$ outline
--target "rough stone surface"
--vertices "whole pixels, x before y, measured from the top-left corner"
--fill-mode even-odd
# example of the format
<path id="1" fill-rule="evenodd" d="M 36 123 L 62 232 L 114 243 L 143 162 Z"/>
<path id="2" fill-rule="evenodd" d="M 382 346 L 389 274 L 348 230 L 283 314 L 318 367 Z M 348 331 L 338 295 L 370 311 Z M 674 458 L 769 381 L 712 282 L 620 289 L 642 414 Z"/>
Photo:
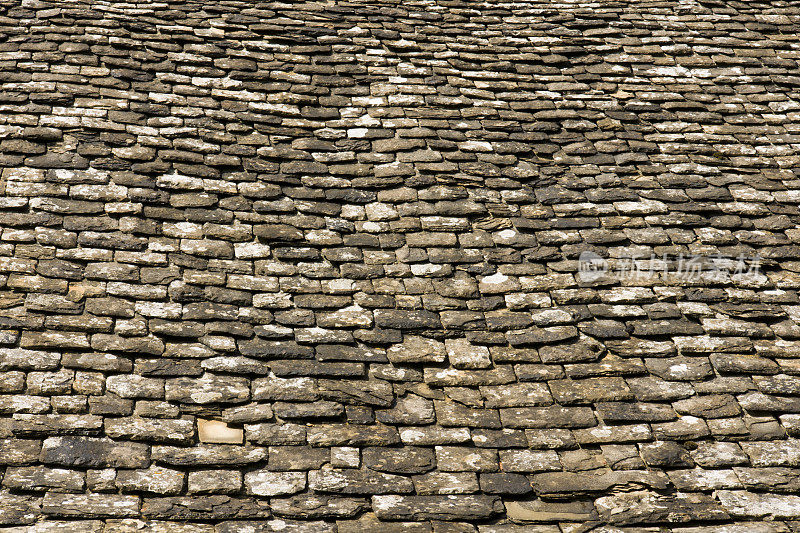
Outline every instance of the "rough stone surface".
<path id="1" fill-rule="evenodd" d="M 129 496 L 108 494 L 64 494 L 52 492 L 45 495 L 42 502 L 42 511 L 45 515 L 59 517 L 97 518 L 112 517 L 130 517 L 139 515 L 140 498 L 136 496 Z"/>
<path id="2" fill-rule="evenodd" d="M 379 519 L 407 519 L 472 520 L 489 518 L 502 512 L 502 504 L 499 498 L 490 496 L 473 496 L 469 495 L 449 496 L 411 496 L 390 495 L 386 496 L 373 496 L 372 504 Z"/>
<path id="3" fill-rule="evenodd" d="M 342 533 L 475 533 L 613 531 L 726 533 L 794 531 L 800 522 L 800 211 L 800 6 L 788 1 L 492 1 L 404 0 L 111 2 L 22 0 L 0 6 L 0 527 L 17 532 Z"/>

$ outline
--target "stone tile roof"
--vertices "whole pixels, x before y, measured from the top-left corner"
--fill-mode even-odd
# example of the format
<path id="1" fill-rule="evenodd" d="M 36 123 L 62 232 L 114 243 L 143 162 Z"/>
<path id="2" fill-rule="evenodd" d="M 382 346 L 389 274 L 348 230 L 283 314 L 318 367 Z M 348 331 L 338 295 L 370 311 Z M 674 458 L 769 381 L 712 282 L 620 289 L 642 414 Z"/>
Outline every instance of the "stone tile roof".
<path id="1" fill-rule="evenodd" d="M 7 532 L 397 532 L 562 533 L 583 531 L 776 532 L 797 530 L 800 517 L 800 177 L 800 8 L 788 1 L 525 1 L 375 0 L 278 3 L 228 0 L 149 2 L 3 0 L 0 11 L 0 523 Z"/>

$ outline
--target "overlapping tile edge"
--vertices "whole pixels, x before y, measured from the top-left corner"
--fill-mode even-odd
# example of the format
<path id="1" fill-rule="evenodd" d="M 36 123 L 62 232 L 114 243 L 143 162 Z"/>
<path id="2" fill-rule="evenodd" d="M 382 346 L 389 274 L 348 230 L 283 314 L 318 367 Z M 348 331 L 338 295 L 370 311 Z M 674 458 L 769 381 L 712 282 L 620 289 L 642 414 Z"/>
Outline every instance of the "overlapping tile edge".
<path id="1" fill-rule="evenodd" d="M 177 1 L 173 2 L 1 1 L 0 15 L 0 530 L 19 532 L 398 532 L 561 533 L 585 531 L 778 532 L 800 530 L 800 210 L 800 8 L 784 1 L 591 2 L 399 0 L 304 2 Z M 700 271 L 680 271 L 686 261 L 700 262 Z M 603 269 L 585 269 L 584 257 L 594 258 Z"/>

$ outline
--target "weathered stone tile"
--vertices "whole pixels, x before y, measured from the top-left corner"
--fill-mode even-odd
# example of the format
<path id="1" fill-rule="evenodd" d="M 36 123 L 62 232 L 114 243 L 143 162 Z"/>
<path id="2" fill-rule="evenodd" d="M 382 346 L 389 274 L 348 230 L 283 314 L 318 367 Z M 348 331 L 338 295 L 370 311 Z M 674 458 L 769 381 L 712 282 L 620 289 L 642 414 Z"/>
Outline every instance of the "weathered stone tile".
<path id="1" fill-rule="evenodd" d="M 12 489 L 42 491 L 48 490 L 68 492 L 81 492 L 84 487 L 84 474 L 80 471 L 58 468 L 52 468 L 41 466 L 32 466 L 28 467 L 7 467 L 2 486 Z"/>
<path id="2" fill-rule="evenodd" d="M 753 442 L 745 442 L 741 443 L 741 447 L 750 459 L 752 465 L 757 467 L 772 466 L 797 466 L 800 462 L 800 442 L 796 439 L 790 439 L 785 441 Z"/>
<path id="3" fill-rule="evenodd" d="M 498 458 L 497 451 L 489 449 L 473 448 L 454 446 L 436 446 L 437 467 L 440 471 L 447 472 L 493 472 L 498 470 Z"/>
<path id="4" fill-rule="evenodd" d="M 306 531 L 328 531 L 329 524 L 325 522 L 308 522 L 314 519 L 353 518 L 369 508 L 367 500 L 359 498 L 351 498 L 317 494 L 301 494 L 287 498 L 271 498 L 270 503 L 271 509 L 276 516 L 289 517 L 303 520 L 303 522 L 283 523 L 276 523 L 274 531 L 302 531 L 306 527 Z"/>
<path id="5" fill-rule="evenodd" d="M 27 525 L 32 524 L 40 518 L 41 514 L 41 504 L 42 500 L 39 496 L 11 494 L 7 492 L 0 493 L 2 500 L 2 507 L 0 510 L 0 524 L 11 526 L 16 525 Z"/>
<path id="6" fill-rule="evenodd" d="M 788 467 L 760 468 L 734 467 L 734 472 L 745 488 L 761 491 L 766 491 L 784 493 L 795 493 L 800 483 L 800 478 L 798 478 L 796 469 Z"/>
<path id="7" fill-rule="evenodd" d="M 21 395 L 4 395 L 0 396 L 0 412 L 9 414 L 18 413 L 44 413 L 50 410 L 50 400 L 46 397 L 29 396 L 20 394 Z"/>
<path id="8" fill-rule="evenodd" d="M 552 502 L 540 500 L 530 501 L 505 501 L 507 516 L 511 519 L 517 521 L 538 523 L 555 521 L 564 522 L 585 522 L 597 520 L 598 516 L 591 502 L 584 500 L 580 500 L 573 502 Z"/>
<path id="9" fill-rule="evenodd" d="M 366 531 L 379 529 L 384 530 L 388 533 L 432 533 L 431 525 L 429 521 L 389 521 L 379 520 L 377 516 L 371 512 L 367 512 L 353 520 L 342 520 L 337 522 L 335 527 L 338 528 L 338 533 L 357 533 L 361 531 Z M 325 529 L 318 530 L 328 533 Z"/>
<path id="10" fill-rule="evenodd" d="M 48 492 L 42 502 L 42 513 L 49 516 L 64 517 L 94 518 L 115 517 L 133 517 L 138 515 L 140 510 L 140 497 L 132 496 L 108 494 L 65 494 L 53 492 Z"/>
<path id="11" fill-rule="evenodd" d="M 430 385 L 441 386 L 467 386 L 490 385 L 500 385 L 514 382 L 516 379 L 513 371 L 510 366 L 506 365 L 497 366 L 489 370 L 469 370 L 424 368 L 424 382 Z"/>
<path id="12" fill-rule="evenodd" d="M 52 437 L 45 439 L 42 445 L 40 458 L 43 463 L 65 466 L 128 468 L 139 468 L 148 467 L 150 460 L 149 447 L 143 444 L 135 443 L 116 442 L 106 438 L 67 436 L 63 437 Z"/>
<path id="13" fill-rule="evenodd" d="M 195 434 L 195 425 L 193 420 L 185 419 L 163 419 L 131 417 L 119 419 L 106 418 L 104 425 L 105 433 L 110 437 L 117 439 L 129 439 L 135 441 L 144 441 L 166 443 L 188 444 L 193 441 Z"/>
<path id="14" fill-rule="evenodd" d="M 413 491 L 413 484 L 407 477 L 379 472 L 368 469 L 346 469 L 332 470 L 318 470 L 309 472 L 309 488 L 319 492 L 329 492 L 342 494 L 355 495 L 388 494 L 409 493 Z"/>
<path id="15" fill-rule="evenodd" d="M 320 396 L 330 400 L 334 400 L 349 405 L 365 405 L 379 407 L 388 407 L 392 405 L 394 398 L 394 391 L 390 384 L 380 381 L 366 381 L 335 379 L 319 379 L 318 384 Z M 424 407 L 422 404 L 415 407 Z"/>
<path id="16" fill-rule="evenodd" d="M 400 439 L 396 428 L 381 425 L 373 426 L 336 425 L 329 424 L 309 427 L 307 433 L 308 444 L 314 446 L 386 446 L 399 443 Z"/>
<path id="17" fill-rule="evenodd" d="M 386 496 L 372 496 L 372 506 L 379 519 L 398 520 L 442 519 L 447 520 L 473 520 L 491 517 L 502 512 L 502 504 L 499 498 L 491 496 L 466 495 L 450 496 L 414 496 L 384 495 Z"/>
<path id="18" fill-rule="evenodd" d="M 555 405 L 547 407 L 524 407 L 500 409 L 500 416 L 503 427 L 540 429 L 551 428 L 582 428 L 595 426 L 597 422 L 591 408 L 585 407 L 563 407 Z"/>
<path id="19" fill-rule="evenodd" d="M 452 401 L 435 401 L 436 414 L 436 418 L 439 424 L 445 427 L 461 427 L 492 428 L 497 429 L 501 427 L 500 418 L 497 411 L 493 409 L 474 409 Z"/>
<path id="20" fill-rule="evenodd" d="M 717 492 L 717 496 L 723 509 L 733 517 L 781 519 L 792 519 L 797 517 L 800 512 L 800 497 L 793 495 L 764 494 L 738 490 L 722 490 Z"/>
<path id="21" fill-rule="evenodd" d="M 619 377 L 598 377 L 579 380 L 556 380 L 547 382 L 555 400 L 559 403 L 568 405 L 572 404 L 603 401 L 620 401 L 632 399 L 633 395 L 625 381 Z"/>
<path id="22" fill-rule="evenodd" d="M 155 465 L 153 465 L 146 469 L 134 470 L 118 470 L 116 476 L 115 484 L 117 488 L 124 492 L 148 492 L 157 494 L 170 495 L 180 494 L 183 489 L 185 476 L 183 472 L 176 470 Z"/>
<path id="23" fill-rule="evenodd" d="M 363 449 L 363 461 L 365 466 L 370 469 L 382 472 L 397 474 L 420 474 L 433 469 L 436 465 L 435 453 L 429 448 L 407 446 L 400 448 L 385 448 L 375 447 Z"/>
<path id="24" fill-rule="evenodd" d="M 220 495 L 212 495 L 210 496 L 196 496 L 189 500 L 184 497 L 147 497 L 143 498 L 141 511 L 143 515 L 157 519 L 165 519 L 171 521 L 245 519 L 268 518 L 272 516 L 266 503 L 255 499 L 245 498 L 236 498 Z"/>
<path id="25" fill-rule="evenodd" d="M 0 440 L 0 464 L 7 465 L 21 465 L 30 464 L 36 462 L 39 458 L 42 446 L 42 442 L 38 440 L 14 438 L 12 439 L 4 439 Z"/>
<path id="26" fill-rule="evenodd" d="M 57 368 L 61 357 L 59 353 L 55 352 L 37 351 L 32 350 L 5 348 L 0 348 L 0 370 L 18 369 L 23 370 L 49 370 Z"/>
<path id="27" fill-rule="evenodd" d="M 675 357 L 677 358 L 657 359 L 645 359 L 645 363 L 649 371 L 656 376 L 668 381 L 698 381 L 710 377 L 713 373 L 710 365 L 706 359 L 701 357 Z"/>
<path id="28" fill-rule="evenodd" d="M 739 444 L 728 442 L 704 442 L 699 444 L 697 448 L 690 453 L 695 462 L 704 467 L 714 467 L 739 465 L 748 464 L 748 457 L 742 450 Z"/>
<path id="29" fill-rule="evenodd" d="M 420 475 L 412 476 L 415 492 L 420 495 L 447 494 L 471 494 L 479 492 L 478 475 L 473 472 L 430 472 Z"/>
<path id="30" fill-rule="evenodd" d="M 454 368 L 465 369 L 477 369 L 488 368 L 492 366 L 488 348 L 484 346 L 474 345 L 470 344 L 466 339 L 449 339 L 444 342 L 450 363 Z"/>
<path id="31" fill-rule="evenodd" d="M 153 446 L 151 457 L 154 462 L 184 467 L 212 465 L 244 465 L 265 460 L 267 456 L 267 449 L 247 446 L 223 445 L 199 445 L 192 447 Z"/>
<path id="32" fill-rule="evenodd" d="M 604 421 L 650 422 L 655 422 L 673 420 L 678 416 L 674 410 L 668 405 L 653 403 L 611 402 L 603 402 L 596 404 L 597 412 Z"/>
<path id="33" fill-rule="evenodd" d="M 189 494 L 207 494 L 211 493 L 222 494 L 234 494 L 239 492 L 242 486 L 242 473 L 237 470 L 201 470 L 190 472 L 188 476 L 187 489 Z"/>
<path id="34" fill-rule="evenodd" d="M 400 428 L 399 432 L 400 438 L 403 444 L 408 445 L 426 446 L 435 445 L 460 444 L 470 441 L 470 431 L 466 428 L 444 428 L 433 426 L 419 426 L 415 427 Z"/>
<path id="35" fill-rule="evenodd" d="M 258 470 L 247 472 L 244 477 L 244 482 L 246 490 L 249 494 L 254 494 L 260 496 L 274 496 L 292 494 L 302 491 L 306 486 L 307 477 L 306 472 L 272 472 L 264 470 Z"/>
<path id="36" fill-rule="evenodd" d="M 143 527 L 148 531 L 155 533 L 165 533 L 172 531 L 179 533 L 214 533 L 214 527 L 209 524 L 184 524 L 167 521 L 139 520 L 138 519 L 106 519 L 104 527 L 102 526 L 103 522 L 99 522 L 103 528 L 100 531 L 117 531 L 121 533 L 133 533 Z M 74 520 L 65 524 L 76 523 Z"/>
<path id="37" fill-rule="evenodd" d="M 647 441 L 651 439 L 652 435 L 650 428 L 647 424 L 633 424 L 627 425 L 611 426 L 613 425 L 574 429 L 573 434 L 576 440 L 580 444 L 596 444 L 619 443 Z"/>
<path id="38" fill-rule="evenodd" d="M 136 375 L 114 375 L 108 377 L 106 381 L 106 389 L 123 398 L 148 398 L 159 399 L 164 397 L 164 380 L 155 378 L 144 377 Z"/>
<path id="39" fill-rule="evenodd" d="M 654 467 L 667 467 L 671 468 L 692 467 L 694 464 L 687 449 L 675 442 L 671 441 L 660 441 L 652 443 L 644 443 L 639 445 L 641 456 L 648 465 Z"/>
<path id="40" fill-rule="evenodd" d="M 557 453 L 553 451 L 513 450 L 500 450 L 499 454 L 501 463 L 504 471 L 509 472 L 538 472 L 554 470 L 560 470 L 562 466 Z"/>
<path id="41" fill-rule="evenodd" d="M 15 414 L 12 423 L 12 431 L 15 435 L 28 436 L 40 436 L 60 434 L 65 435 L 96 434 L 101 427 L 103 422 L 101 417 L 93 415 L 55 414 Z"/>
<path id="42" fill-rule="evenodd" d="M 305 426 L 291 423 L 263 423 L 259 424 L 248 424 L 244 426 L 246 441 L 258 444 L 267 445 L 302 445 L 306 443 L 307 435 L 307 430 Z"/>
<path id="43" fill-rule="evenodd" d="M 654 492 L 646 491 L 638 491 L 629 493 L 602 497 L 595 500 L 595 505 L 601 518 L 615 525 L 625 525 L 639 523 L 679 523 L 693 521 L 720 521 L 729 519 L 727 506 L 719 504 L 708 496 L 703 494 L 682 493 L 678 492 L 673 496 L 662 496 Z"/>
<path id="44" fill-rule="evenodd" d="M 202 377 L 194 379 L 188 378 L 167 379 L 165 387 L 165 398 L 169 401 L 175 401 L 192 404 L 225 403 L 240 403 L 249 399 L 250 395 L 250 383 L 248 379 L 235 377 L 206 374 Z"/>

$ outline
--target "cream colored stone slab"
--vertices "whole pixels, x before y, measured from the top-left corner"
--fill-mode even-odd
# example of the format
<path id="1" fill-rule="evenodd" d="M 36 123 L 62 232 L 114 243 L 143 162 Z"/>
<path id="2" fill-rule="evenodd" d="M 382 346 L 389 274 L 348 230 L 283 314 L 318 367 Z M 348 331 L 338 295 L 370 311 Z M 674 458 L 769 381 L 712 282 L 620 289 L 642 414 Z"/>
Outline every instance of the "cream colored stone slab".
<path id="1" fill-rule="evenodd" d="M 239 428 L 231 428 L 225 423 L 221 421 L 202 419 L 197 419 L 199 441 L 207 443 L 241 444 L 243 441 L 243 429 Z"/>

